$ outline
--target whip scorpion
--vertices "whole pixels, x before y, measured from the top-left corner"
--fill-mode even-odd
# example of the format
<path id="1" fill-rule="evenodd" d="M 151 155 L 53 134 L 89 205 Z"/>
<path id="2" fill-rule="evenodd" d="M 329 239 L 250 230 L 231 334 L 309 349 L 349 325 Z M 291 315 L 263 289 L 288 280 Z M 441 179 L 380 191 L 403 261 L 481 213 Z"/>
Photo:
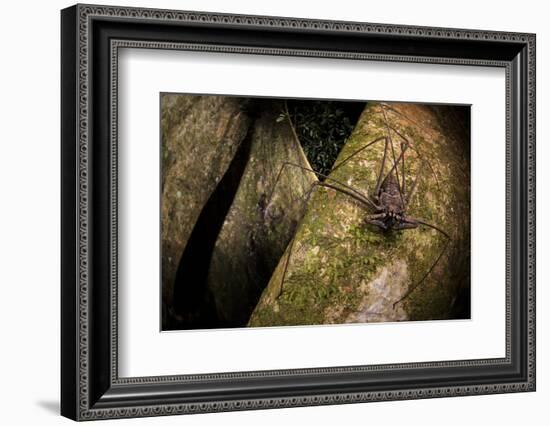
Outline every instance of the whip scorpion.
<path id="1" fill-rule="evenodd" d="M 422 277 L 408 287 L 407 291 L 397 300 L 393 302 L 393 308 L 405 299 L 423 283 L 441 259 L 451 240 L 449 234 L 440 227 L 422 218 L 410 216 L 408 210 L 419 180 L 419 173 L 414 179 L 409 189 L 406 184 L 406 154 L 408 150 L 415 151 L 420 159 L 420 154 L 405 135 L 390 124 L 386 114 L 391 108 L 381 103 L 382 112 L 385 129 L 385 134 L 370 141 L 340 161 L 332 168 L 333 172 L 375 144 L 384 144 L 383 155 L 377 175 L 376 184 L 372 191 L 367 193 L 330 176 L 301 165 L 287 162 L 283 164 L 277 175 L 268 205 L 274 192 L 274 188 L 279 180 L 285 168 L 292 167 L 300 169 L 306 172 L 315 174 L 320 179 L 312 184 L 302 197 L 306 207 L 316 188 L 320 187 L 343 194 L 351 201 L 357 204 L 365 212 L 363 222 L 386 234 L 397 231 L 416 229 L 421 226 L 433 229 L 445 237 L 445 243 L 442 250 Z M 275 296 L 276 300 L 282 293 L 295 241 L 294 236 L 288 245 L 282 276 Z M 399 137 L 399 151 L 397 155 L 396 143 L 392 137 L 392 132 Z M 428 160 L 422 159 L 421 166 L 428 165 L 435 177 L 435 173 Z M 296 226 L 296 235 L 306 214 L 304 214 Z M 292 128 L 291 116 L 287 115 Z"/>

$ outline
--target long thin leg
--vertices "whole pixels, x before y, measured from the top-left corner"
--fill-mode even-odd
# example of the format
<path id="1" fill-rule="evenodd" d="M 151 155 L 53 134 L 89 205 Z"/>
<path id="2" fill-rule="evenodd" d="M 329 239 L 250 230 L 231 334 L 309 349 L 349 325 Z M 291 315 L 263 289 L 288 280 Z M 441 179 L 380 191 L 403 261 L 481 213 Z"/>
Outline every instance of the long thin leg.
<path id="1" fill-rule="evenodd" d="M 414 193 L 416 189 L 417 183 L 419 178 L 418 175 L 417 175 L 411 186 L 410 192 L 408 194 L 406 198 L 405 205 L 405 210 L 407 209 L 409 205 Z"/>
<path id="2" fill-rule="evenodd" d="M 336 184 L 341 186 L 343 188 L 338 188 L 339 190 L 344 191 L 344 187 L 348 192 L 355 194 L 354 197 L 364 204 L 367 204 L 371 207 L 379 211 L 381 207 L 376 204 L 361 192 L 348 185 L 341 182 L 326 175 L 303 166 L 293 163 L 285 162 L 281 167 L 277 176 L 271 192 L 267 202 L 268 205 L 271 201 L 277 184 L 280 178 L 285 167 L 292 166 L 300 169 L 314 174 L 317 176 L 323 177 L 326 181 L 334 182 Z"/>
<path id="3" fill-rule="evenodd" d="M 385 164 L 387 159 L 388 146 L 389 142 L 387 136 L 378 138 L 368 144 L 364 147 L 360 148 L 335 166 L 332 170 L 333 171 L 342 165 L 354 156 L 371 145 L 382 140 L 385 142 L 384 147 L 384 152 L 379 171 L 377 178 L 377 182 L 376 187 L 374 193 L 375 198 L 377 199 L 380 188 L 385 181 L 393 172 L 396 168 L 399 161 L 403 161 L 403 168 L 404 166 L 404 158 L 405 152 L 408 146 L 407 144 L 402 149 L 399 157 L 395 160 L 395 154 L 394 157 L 394 163 L 388 174 L 384 175 Z M 382 207 L 371 201 L 370 197 L 367 197 L 368 200 L 372 207 L 373 207 L 377 210 L 381 210 Z M 402 200 L 403 202 L 403 194 L 400 192 Z"/>
<path id="4" fill-rule="evenodd" d="M 375 214 L 371 214 L 366 217 L 366 219 L 378 219 L 382 218 L 386 216 L 386 213 L 379 213 Z"/>
<path id="5" fill-rule="evenodd" d="M 387 136 L 385 139 L 384 152 L 379 172 L 377 179 L 377 182 L 375 190 L 375 195 L 377 198 L 383 181 L 382 179 L 383 173 L 384 175 L 385 164 L 387 156 L 388 145 L 388 141 Z"/>
<path id="6" fill-rule="evenodd" d="M 387 110 L 392 112 L 397 115 L 398 115 L 407 120 L 411 123 L 417 127 L 421 128 L 429 133 L 434 133 L 434 131 L 425 126 L 420 123 L 413 120 L 411 118 L 392 107 L 390 104 L 384 103 L 380 103 L 381 106 Z"/>
<path id="7" fill-rule="evenodd" d="M 283 289 L 283 286 L 288 268 L 290 259 L 292 252 L 295 240 L 296 234 L 300 228 L 303 221 L 306 215 L 304 211 L 296 226 L 294 231 L 294 235 L 291 240 L 287 249 L 288 253 L 285 258 L 284 265 L 283 273 L 280 282 L 279 286 L 276 291 L 276 294 L 273 300 L 277 300 L 282 293 Z M 310 198 L 313 191 L 321 182 L 314 182 L 311 186 L 309 190 L 304 194 L 304 203 L 307 208 L 307 206 Z"/>
<path id="8" fill-rule="evenodd" d="M 378 175 L 377 180 L 376 188 L 374 194 L 377 198 L 381 184 L 387 156 L 388 144 L 388 140 L 386 136 L 382 136 L 370 142 L 365 146 L 360 148 L 345 158 L 337 164 L 332 168 L 331 172 L 333 172 L 346 163 L 361 152 L 367 148 L 380 141 L 384 140 L 384 152 L 383 157 Z M 377 210 L 380 210 L 380 206 L 374 205 Z"/>
<path id="9" fill-rule="evenodd" d="M 397 182 L 397 187 L 399 190 L 399 196 L 401 199 L 401 204 L 405 204 L 404 196 L 405 192 L 405 151 L 403 148 L 403 144 L 401 144 L 401 160 L 403 167 L 403 174 L 402 172 L 403 184 L 399 180 L 399 172 L 397 167 L 395 167 L 395 175 Z M 388 122 L 388 118 L 384 107 L 382 107 L 382 113 L 384 116 L 384 122 L 386 125 L 386 130 L 388 133 L 388 138 L 390 139 L 390 143 L 393 159 L 395 165 L 398 161 L 395 157 L 395 151 L 393 145 L 393 141 L 391 137 L 391 133 L 390 128 Z"/>
<path id="10" fill-rule="evenodd" d="M 375 226 L 379 228 L 384 231 L 386 231 L 388 230 L 388 226 L 383 222 L 379 220 L 373 219 L 365 219 L 365 223 Z"/>
<path id="11" fill-rule="evenodd" d="M 413 183 L 409 194 L 406 190 L 405 171 L 405 157 L 403 153 L 402 160 L 402 189 L 405 200 L 404 205 L 406 209 L 409 203 L 416 188 L 416 184 L 418 180 L 418 173 Z M 416 152 L 419 157 L 421 157 L 419 152 L 411 145 L 409 140 L 389 123 L 387 123 L 388 127 L 392 130 L 402 139 L 401 146 L 401 152 L 404 153 L 404 151 L 410 147 Z M 437 177 L 434 172 L 434 176 L 437 182 Z M 422 159 L 423 163 L 428 160 Z"/>
<path id="12" fill-rule="evenodd" d="M 406 196 L 405 205 L 405 212 L 408 207 L 411 201 L 417 186 L 418 181 L 421 177 L 426 160 L 422 160 L 421 166 L 420 167 L 414 179 L 409 192 Z"/>
<path id="13" fill-rule="evenodd" d="M 364 217 L 364 222 L 370 225 L 376 226 L 377 227 L 384 231 L 388 231 L 388 226 L 381 220 L 379 219 L 383 219 L 386 215 L 385 213 L 380 213 L 376 214 L 367 215 L 365 219 Z"/>
<path id="14" fill-rule="evenodd" d="M 382 182 L 380 186 L 384 183 L 398 166 L 402 160 L 403 156 L 404 156 L 408 146 L 405 146 L 403 151 L 402 151 L 390 170 L 385 176 L 382 180 Z"/>
<path id="15" fill-rule="evenodd" d="M 353 158 L 355 156 L 367 148 L 376 143 L 380 141 L 385 139 L 384 135 L 368 143 L 364 146 L 358 149 L 354 152 L 345 158 L 333 167 L 331 171 L 333 172 Z"/>
<path id="16" fill-rule="evenodd" d="M 393 229 L 397 230 L 416 229 L 418 226 L 418 224 L 414 223 L 409 223 L 403 222 L 393 226 Z"/>
<path id="17" fill-rule="evenodd" d="M 436 174 L 430 161 L 424 158 L 424 157 L 420 152 L 418 149 L 411 145 L 407 138 L 403 135 L 400 131 L 390 125 L 389 126 L 391 130 L 392 130 L 408 145 L 410 145 L 411 149 L 416 153 L 421 160 L 426 162 L 435 179 L 436 183 L 439 189 L 439 180 L 437 174 Z"/>
<path id="18" fill-rule="evenodd" d="M 405 179 L 405 156 L 403 153 L 402 160 L 402 192 L 404 197 L 406 197 L 406 189 L 405 184 L 406 186 Z M 403 141 L 400 145 L 401 149 L 401 152 L 404 153 L 404 145 Z"/>
<path id="19" fill-rule="evenodd" d="M 433 168 L 430 161 L 423 157 L 423 155 L 414 146 L 410 144 L 409 140 L 399 131 L 393 127 L 389 124 L 390 129 L 394 131 L 404 142 L 406 146 L 411 148 L 418 156 L 422 162 L 422 167 L 427 164 L 436 182 L 438 190 L 440 186 L 438 177 Z M 406 196 L 405 207 L 408 206 L 412 198 L 415 188 L 416 190 L 416 185 L 419 178 L 419 172 L 414 181 L 410 192 Z"/>
<path id="20" fill-rule="evenodd" d="M 307 206 L 312 193 L 314 189 L 319 186 L 334 190 L 342 193 L 361 203 L 364 203 L 364 200 L 358 197 L 354 194 L 343 189 L 327 183 L 318 181 L 313 183 L 311 187 L 306 193 L 304 197 L 305 199 L 304 201 Z M 282 293 L 284 283 L 288 269 L 290 259 L 294 245 L 295 241 L 295 236 L 294 236 L 290 242 L 287 250 L 288 252 L 285 259 L 284 267 L 282 277 L 274 299 L 278 299 Z M 304 213 L 296 226 L 295 234 L 296 235 L 299 230 L 306 215 L 305 213 Z"/>
<path id="21" fill-rule="evenodd" d="M 434 229 L 442 234 L 450 241 L 451 237 L 443 230 L 437 226 L 429 223 L 420 218 L 406 217 L 405 219 L 408 221 L 412 221 L 417 223 L 431 228 Z"/>
<path id="22" fill-rule="evenodd" d="M 391 132 L 389 128 L 387 116 L 384 108 L 382 108 L 382 111 L 387 132 L 391 149 L 394 165 L 399 162 L 396 159 L 395 151 L 392 138 L 391 136 Z M 399 191 L 402 204 L 404 204 L 403 187 L 401 186 L 399 174 L 398 167 L 394 167 L 395 171 L 397 184 Z M 404 151 L 402 150 L 400 157 L 404 162 Z M 404 181 L 404 174 L 403 179 Z"/>
<path id="23" fill-rule="evenodd" d="M 401 302 L 405 299 L 421 285 L 427 277 L 432 271 L 441 259 L 447 248 L 452 239 L 447 233 L 440 228 L 425 221 L 421 219 L 409 217 L 403 218 L 402 229 L 408 229 L 405 227 L 409 224 L 412 229 L 420 225 L 426 226 L 436 230 L 446 237 L 446 242 L 440 253 L 429 269 L 417 283 L 410 287 L 407 291 L 400 299 L 393 303 L 393 309 L 395 309 L 396 305 Z"/>

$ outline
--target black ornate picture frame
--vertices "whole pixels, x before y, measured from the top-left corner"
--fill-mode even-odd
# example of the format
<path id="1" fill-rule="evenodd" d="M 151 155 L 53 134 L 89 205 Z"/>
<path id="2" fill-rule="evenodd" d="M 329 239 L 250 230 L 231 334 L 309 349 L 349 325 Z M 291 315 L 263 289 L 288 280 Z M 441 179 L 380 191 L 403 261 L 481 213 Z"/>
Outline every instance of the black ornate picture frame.
<path id="1" fill-rule="evenodd" d="M 255 409 L 529 391 L 535 391 L 535 34 L 517 33 L 235 15 L 87 5 L 76 5 L 61 12 L 62 92 L 61 150 L 62 168 L 62 266 L 61 301 L 62 337 L 61 414 L 75 420 L 84 420 Z M 506 230 L 506 309 L 506 356 L 502 358 L 415 363 L 349 366 L 211 374 L 121 378 L 118 373 L 117 270 L 117 126 L 118 50 L 123 47 L 287 56 L 460 65 L 477 65 L 504 68 L 506 75 Z"/>

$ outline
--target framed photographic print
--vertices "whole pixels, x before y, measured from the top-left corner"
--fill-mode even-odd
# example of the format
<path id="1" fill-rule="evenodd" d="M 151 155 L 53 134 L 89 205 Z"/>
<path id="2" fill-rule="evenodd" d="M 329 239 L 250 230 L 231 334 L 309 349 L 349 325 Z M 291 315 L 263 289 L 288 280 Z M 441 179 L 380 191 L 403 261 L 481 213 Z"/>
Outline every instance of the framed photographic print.
<path id="1" fill-rule="evenodd" d="M 527 391 L 535 389 L 535 35 L 528 34 L 85 5 L 77 5 L 61 11 L 62 43 L 62 414 L 75 420 L 131 417 Z"/>

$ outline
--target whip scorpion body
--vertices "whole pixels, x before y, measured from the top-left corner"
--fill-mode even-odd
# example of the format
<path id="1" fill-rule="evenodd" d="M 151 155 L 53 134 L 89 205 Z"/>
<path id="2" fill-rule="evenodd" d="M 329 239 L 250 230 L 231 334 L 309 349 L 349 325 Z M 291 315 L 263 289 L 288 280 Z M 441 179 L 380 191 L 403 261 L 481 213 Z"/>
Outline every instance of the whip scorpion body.
<path id="1" fill-rule="evenodd" d="M 406 152 L 410 149 L 415 151 L 420 158 L 420 152 L 413 147 L 408 138 L 389 124 L 386 114 L 386 106 L 381 104 L 386 129 L 385 135 L 372 140 L 343 159 L 332 168 L 333 172 L 373 145 L 383 143 L 384 147 L 383 156 L 378 173 L 375 187 L 371 193 L 366 193 L 350 185 L 332 177 L 294 163 L 284 163 L 277 176 L 270 199 L 273 195 L 274 189 L 286 167 L 294 167 L 316 175 L 319 180 L 312 184 L 302 197 L 306 206 L 312 194 L 317 187 L 321 187 L 343 194 L 351 201 L 358 205 L 366 213 L 363 219 L 365 224 L 375 228 L 385 234 L 396 231 L 416 229 L 421 226 L 433 229 L 445 237 L 445 243 L 441 251 L 429 268 L 418 281 L 409 286 L 407 291 L 397 300 L 393 304 L 393 308 L 405 299 L 422 284 L 441 259 L 451 240 L 450 235 L 438 226 L 430 223 L 421 218 L 409 216 L 407 211 L 414 194 L 419 178 L 418 173 L 409 190 L 406 186 L 405 173 Z M 284 261 L 284 267 L 276 298 L 282 294 L 284 281 L 287 274 L 290 259 L 295 241 L 295 237 L 289 242 L 288 253 Z M 396 156 L 396 150 L 391 135 L 391 131 L 398 135 L 400 140 L 400 153 Z M 435 173 L 427 160 L 422 159 L 422 168 L 427 164 L 435 175 Z M 295 228 L 297 232 L 305 216 L 305 213 Z M 391 165 L 390 170 L 386 172 L 388 161 Z"/>

